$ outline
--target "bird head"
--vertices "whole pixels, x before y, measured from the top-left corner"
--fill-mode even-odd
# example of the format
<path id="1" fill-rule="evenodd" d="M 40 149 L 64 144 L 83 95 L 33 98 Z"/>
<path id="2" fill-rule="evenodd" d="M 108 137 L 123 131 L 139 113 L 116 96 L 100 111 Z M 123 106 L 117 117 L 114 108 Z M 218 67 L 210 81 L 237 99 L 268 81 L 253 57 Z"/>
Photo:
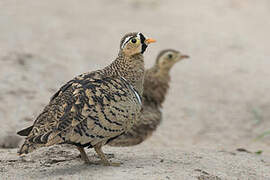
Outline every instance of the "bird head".
<path id="1" fill-rule="evenodd" d="M 184 59 L 189 58 L 189 56 L 183 54 L 178 51 L 171 49 L 168 49 L 161 51 L 157 57 L 156 61 L 156 65 L 161 69 L 168 70 L 170 70 L 173 65 L 178 62 Z"/>
<path id="2" fill-rule="evenodd" d="M 155 40 L 150 38 L 146 38 L 142 33 L 138 32 L 132 32 L 134 33 L 129 33 L 125 35 L 122 39 L 120 44 L 120 48 L 123 53 L 128 56 L 130 56 L 141 53 L 142 54 L 143 54 L 150 43 L 156 42 Z"/>

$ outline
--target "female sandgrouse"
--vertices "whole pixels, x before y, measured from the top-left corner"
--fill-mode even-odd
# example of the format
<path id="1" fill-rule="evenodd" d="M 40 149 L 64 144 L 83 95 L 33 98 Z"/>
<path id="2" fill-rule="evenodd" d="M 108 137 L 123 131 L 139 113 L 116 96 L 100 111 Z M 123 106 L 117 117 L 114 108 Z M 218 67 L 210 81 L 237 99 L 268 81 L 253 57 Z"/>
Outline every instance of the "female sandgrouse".
<path id="1" fill-rule="evenodd" d="M 18 151 L 20 155 L 29 153 L 40 147 L 49 146 L 56 144 L 72 144 L 76 146 L 80 152 L 82 158 L 86 163 L 90 162 L 84 150 L 84 147 L 93 147 L 98 155 L 101 159 L 101 163 L 105 165 L 119 165 L 119 163 L 113 163 L 108 161 L 101 148 L 106 143 L 129 130 L 138 119 L 141 113 L 141 96 L 143 91 L 144 69 L 144 61 L 143 54 L 149 44 L 156 41 L 152 39 L 146 39 L 142 33 L 128 33 L 122 39 L 120 45 L 120 50 L 117 58 L 109 65 L 103 69 L 82 74 L 69 81 L 56 92 L 52 97 L 48 105 L 44 108 L 43 112 L 39 115 L 32 126 L 22 130 L 18 134 L 23 136 L 27 136 L 24 143 Z"/>
<path id="2" fill-rule="evenodd" d="M 165 97 L 169 88 L 170 77 L 169 72 L 173 65 L 180 60 L 188 57 L 187 55 L 183 55 L 179 52 L 171 49 L 167 49 L 160 52 L 156 59 L 156 62 L 154 66 L 146 71 L 145 76 L 144 83 L 143 102 L 142 115 L 140 119 L 129 131 L 108 143 L 111 146 L 131 146 L 139 144 L 149 137 L 156 129 L 160 123 L 162 118 L 162 114 L 160 109 L 165 99 Z"/>

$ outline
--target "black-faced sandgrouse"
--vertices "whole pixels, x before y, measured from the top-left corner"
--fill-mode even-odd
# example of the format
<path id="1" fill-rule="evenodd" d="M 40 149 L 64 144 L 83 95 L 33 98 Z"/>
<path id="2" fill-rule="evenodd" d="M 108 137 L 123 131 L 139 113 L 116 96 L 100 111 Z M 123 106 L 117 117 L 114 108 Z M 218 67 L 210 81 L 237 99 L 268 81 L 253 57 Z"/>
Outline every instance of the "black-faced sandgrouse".
<path id="1" fill-rule="evenodd" d="M 131 146 L 139 144 L 149 137 L 156 130 L 160 123 L 162 119 L 162 115 L 161 111 L 162 103 L 164 102 L 167 92 L 169 88 L 170 76 L 169 72 L 173 65 L 181 60 L 189 57 L 190 56 L 184 55 L 177 51 L 172 49 L 167 49 L 160 52 L 156 59 L 156 62 L 153 67 L 147 70 L 145 74 L 144 85 L 143 98 L 143 102 L 142 115 L 140 119 L 128 132 L 109 142 L 108 145 L 113 146 Z"/>
<path id="2" fill-rule="evenodd" d="M 18 132 L 18 135 L 27 136 L 24 143 L 20 148 L 18 152 L 20 155 L 29 153 L 40 147 L 49 146 L 56 144 L 70 144 L 75 145 L 80 152 L 81 157 L 86 163 L 90 163 L 89 159 L 84 150 L 84 147 L 94 148 L 101 160 L 101 163 L 105 165 L 118 165 L 121 163 L 114 163 L 107 160 L 101 148 L 111 140 L 123 134 L 129 130 L 138 119 L 141 113 L 141 96 L 143 91 L 144 69 L 144 61 L 143 54 L 150 43 L 155 42 L 155 40 L 146 37 L 141 33 L 128 33 L 122 39 L 120 45 L 120 50 L 116 59 L 109 65 L 103 69 L 82 74 L 69 81 L 56 92 L 52 97 L 49 103 L 44 109 L 34 122 L 33 126 L 31 126 Z"/>

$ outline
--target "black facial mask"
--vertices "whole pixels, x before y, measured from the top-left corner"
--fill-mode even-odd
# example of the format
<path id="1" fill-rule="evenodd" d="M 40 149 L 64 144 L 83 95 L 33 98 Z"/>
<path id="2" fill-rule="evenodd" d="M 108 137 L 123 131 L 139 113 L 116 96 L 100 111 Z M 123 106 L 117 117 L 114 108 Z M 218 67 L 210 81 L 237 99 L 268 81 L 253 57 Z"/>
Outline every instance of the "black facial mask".
<path id="1" fill-rule="evenodd" d="M 142 43 L 142 49 L 141 53 L 142 55 L 145 51 L 147 47 L 148 46 L 144 43 L 146 39 L 143 35 L 143 34 L 140 33 L 139 36 L 140 34 L 140 39 Z"/>

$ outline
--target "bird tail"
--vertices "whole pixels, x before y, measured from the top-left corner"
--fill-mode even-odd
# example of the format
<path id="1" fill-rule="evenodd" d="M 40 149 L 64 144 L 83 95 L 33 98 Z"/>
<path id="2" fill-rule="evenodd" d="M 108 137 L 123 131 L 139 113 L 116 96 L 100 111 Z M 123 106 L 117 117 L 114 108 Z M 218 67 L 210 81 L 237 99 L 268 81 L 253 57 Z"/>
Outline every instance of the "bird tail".
<path id="1" fill-rule="evenodd" d="M 29 127 L 24 129 L 19 131 L 20 132 L 17 132 L 18 135 L 23 136 L 28 136 L 32 130 L 33 128 L 33 126 L 31 126 Z"/>
<path id="2" fill-rule="evenodd" d="M 64 141 L 58 136 L 54 137 L 54 138 L 50 140 L 46 143 L 39 144 L 28 141 L 30 140 L 25 140 L 24 144 L 22 145 L 18 151 L 18 154 L 21 155 L 27 154 L 32 152 L 37 149 L 41 147 L 46 147 L 51 146 L 55 144 L 59 144 Z"/>
<path id="3" fill-rule="evenodd" d="M 27 140 L 26 140 L 23 145 L 22 145 L 18 151 L 18 154 L 21 155 L 27 154 L 32 152 L 36 149 L 42 146 L 42 144 L 34 144 L 30 142 Z"/>

